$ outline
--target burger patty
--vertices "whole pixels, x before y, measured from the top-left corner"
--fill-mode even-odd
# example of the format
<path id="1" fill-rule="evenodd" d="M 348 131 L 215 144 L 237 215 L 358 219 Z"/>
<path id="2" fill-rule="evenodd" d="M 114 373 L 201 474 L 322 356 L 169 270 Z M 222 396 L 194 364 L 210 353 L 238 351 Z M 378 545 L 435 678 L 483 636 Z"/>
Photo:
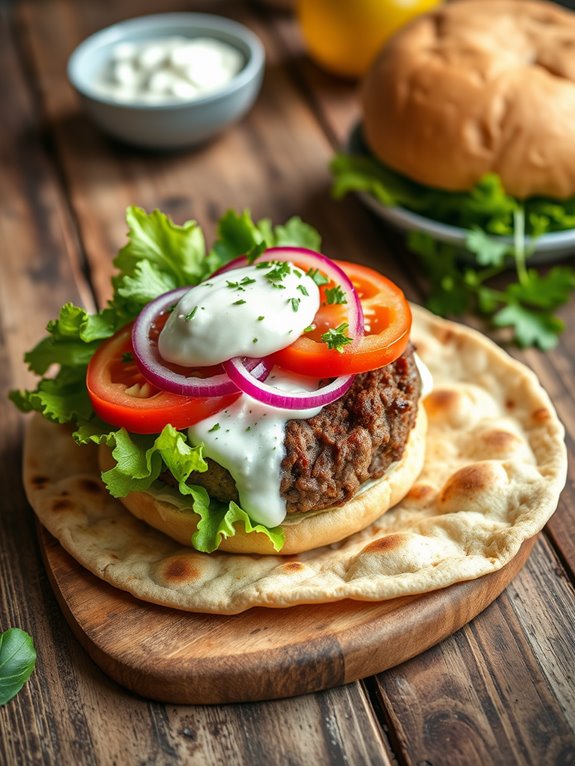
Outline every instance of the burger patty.
<path id="1" fill-rule="evenodd" d="M 323 408 L 319 414 L 307 420 L 291 420 L 287 422 L 284 444 L 285 456 L 281 464 L 281 494 L 285 499 L 288 513 L 315 511 L 345 503 L 356 493 L 362 483 L 382 476 L 390 465 L 401 458 L 410 432 L 415 423 L 420 392 L 420 380 L 411 346 L 396 361 L 382 368 L 356 376 L 352 386 L 344 396 Z M 188 482 L 204 486 L 212 497 L 220 501 L 239 500 L 235 482 L 227 470 L 208 458 L 208 472 L 192 473 Z M 168 472 L 161 477 L 168 483 L 173 483 L 173 477 Z"/>
<path id="2" fill-rule="evenodd" d="M 420 392 L 420 380 L 411 346 L 395 362 L 377 370 L 357 375 L 349 391 L 338 400 L 327 406 L 317 415 L 307 420 L 292 420 L 287 423 L 285 442 L 286 454 L 282 462 L 281 494 L 285 498 L 288 513 L 314 511 L 345 503 L 356 493 L 362 483 L 382 476 L 390 465 L 401 458 L 410 432 L 415 423 Z"/>

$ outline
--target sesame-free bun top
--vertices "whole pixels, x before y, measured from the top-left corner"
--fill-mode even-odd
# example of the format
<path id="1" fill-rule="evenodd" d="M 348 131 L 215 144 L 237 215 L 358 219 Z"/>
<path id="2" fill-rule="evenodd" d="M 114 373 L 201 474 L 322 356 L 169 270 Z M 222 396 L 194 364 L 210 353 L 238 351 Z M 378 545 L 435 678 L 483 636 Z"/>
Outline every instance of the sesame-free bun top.
<path id="1" fill-rule="evenodd" d="M 507 192 L 518 197 L 540 196 L 567 198 L 575 195 L 575 14 L 551 3 L 516 0 L 460 0 L 418 18 L 394 36 L 382 50 L 365 79 L 363 89 L 363 133 L 372 152 L 386 165 L 422 184 L 448 190 L 470 190 L 486 173 L 498 173 Z"/>

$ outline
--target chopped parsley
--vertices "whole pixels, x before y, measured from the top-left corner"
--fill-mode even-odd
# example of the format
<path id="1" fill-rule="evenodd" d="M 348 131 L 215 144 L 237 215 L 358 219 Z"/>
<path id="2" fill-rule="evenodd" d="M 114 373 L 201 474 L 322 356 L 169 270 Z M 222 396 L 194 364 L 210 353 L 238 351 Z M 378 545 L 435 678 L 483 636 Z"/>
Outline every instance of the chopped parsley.
<path id="1" fill-rule="evenodd" d="M 121 361 L 124 363 L 129 363 L 133 362 L 133 354 L 130 352 L 126 352 L 122 354 Z"/>
<path id="2" fill-rule="evenodd" d="M 292 299 L 288 299 L 288 303 L 291 303 L 292 309 L 295 313 L 299 310 L 299 306 L 301 302 L 301 298 L 290 298 Z"/>
<path id="3" fill-rule="evenodd" d="M 263 316 L 265 315 L 260 315 L 259 317 L 258 315 L 257 321 L 263 321 L 265 317 Z"/>
<path id="4" fill-rule="evenodd" d="M 186 321 L 188 321 L 192 320 L 196 313 L 198 309 L 198 308 L 196 305 L 191 312 L 190 312 L 184 317 Z"/>
<path id="5" fill-rule="evenodd" d="M 241 305 L 246 303 L 246 301 L 242 299 L 240 299 L 236 301 L 231 305 L 238 306 L 236 305 Z"/>
<path id="6" fill-rule="evenodd" d="M 271 266 L 270 270 L 265 274 L 265 278 L 275 286 L 278 286 L 291 272 L 291 266 L 289 262 L 286 261 L 282 262 L 272 262 L 267 266 Z"/>
<path id="7" fill-rule="evenodd" d="M 324 343 L 326 343 L 329 349 L 333 349 L 341 353 L 343 352 L 344 346 L 352 342 L 352 338 L 345 334 L 349 327 L 346 321 L 335 328 L 331 328 L 326 332 L 322 334 L 321 339 Z"/>
<path id="8" fill-rule="evenodd" d="M 216 432 L 216 431 L 220 430 L 221 427 L 219 422 L 216 422 L 208 431 L 208 433 Z"/>
<path id="9" fill-rule="evenodd" d="M 314 281 L 317 286 L 321 286 L 327 284 L 330 280 L 324 275 L 316 268 L 310 268 L 306 273 L 308 277 L 309 277 Z"/>
<path id="10" fill-rule="evenodd" d="M 344 292 L 340 285 L 336 285 L 335 287 L 325 289 L 325 295 L 327 304 L 346 304 L 347 300 Z"/>
<path id="11" fill-rule="evenodd" d="M 247 285 L 252 284 L 256 282 L 256 280 L 246 275 L 242 279 L 240 282 L 235 282 L 227 280 L 226 284 L 228 288 L 243 291 Z"/>
<path id="12" fill-rule="evenodd" d="M 303 285 L 298 285 L 296 289 L 300 292 L 305 296 L 309 296 L 309 294 L 305 286 Z"/>

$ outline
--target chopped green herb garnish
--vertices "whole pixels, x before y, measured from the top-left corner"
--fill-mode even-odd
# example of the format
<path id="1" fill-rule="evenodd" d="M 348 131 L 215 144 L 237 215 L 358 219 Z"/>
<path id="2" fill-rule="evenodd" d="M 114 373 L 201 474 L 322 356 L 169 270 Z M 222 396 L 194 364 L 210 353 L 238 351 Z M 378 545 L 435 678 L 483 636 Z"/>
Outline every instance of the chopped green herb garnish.
<path id="1" fill-rule="evenodd" d="M 307 290 L 304 285 L 298 285 L 296 289 L 300 292 L 305 296 L 309 296 L 309 294 Z"/>
<path id="2" fill-rule="evenodd" d="M 229 289 L 243 290 L 239 282 L 233 282 L 227 279 L 226 284 Z"/>
<path id="3" fill-rule="evenodd" d="M 185 320 L 188 321 L 192 320 L 196 313 L 198 308 L 199 307 L 195 306 L 192 311 L 185 315 Z"/>
<path id="4" fill-rule="evenodd" d="M 311 324 L 303 330 L 304 333 L 308 333 L 313 331 L 316 327 L 315 324 Z"/>
<path id="5" fill-rule="evenodd" d="M 126 352 L 122 355 L 121 359 L 123 363 L 129 363 L 133 362 L 133 354 L 130 352 Z"/>
<path id="6" fill-rule="evenodd" d="M 257 321 L 263 321 L 265 317 L 263 316 L 265 315 L 260 315 L 259 317 L 258 315 Z"/>
<path id="7" fill-rule="evenodd" d="M 254 344 L 258 342 L 258 338 L 256 337 L 255 336 L 252 340 L 253 345 Z"/>
<path id="8" fill-rule="evenodd" d="M 314 281 L 317 286 L 321 286 L 327 284 L 330 280 L 324 275 L 316 268 L 310 268 L 306 273 L 308 277 L 309 277 Z"/>
<path id="9" fill-rule="evenodd" d="M 291 267 L 289 262 L 274 262 L 271 269 L 265 275 L 266 279 L 276 286 L 279 282 L 283 281 L 285 277 L 291 273 Z"/>
<path id="10" fill-rule="evenodd" d="M 208 431 L 208 433 L 216 432 L 216 431 L 220 430 L 221 427 L 219 422 L 216 422 Z"/>
<path id="11" fill-rule="evenodd" d="M 335 328 L 331 328 L 326 332 L 322 334 L 321 339 L 324 343 L 326 343 L 329 349 L 333 349 L 342 354 L 344 346 L 352 342 L 352 338 L 351 338 L 345 334 L 348 329 L 348 323 L 344 322 Z"/>
<path id="12" fill-rule="evenodd" d="M 241 305 L 246 303 L 246 301 L 242 299 L 236 301 L 231 305 Z"/>
<path id="13" fill-rule="evenodd" d="M 341 286 L 337 285 L 335 287 L 326 289 L 325 294 L 326 300 L 328 304 L 346 304 L 347 302 L 346 296 Z"/>
<path id="14" fill-rule="evenodd" d="M 301 302 L 301 298 L 292 298 L 287 300 L 289 301 L 287 302 L 291 303 L 292 309 L 295 313 L 299 310 L 299 306 Z"/>

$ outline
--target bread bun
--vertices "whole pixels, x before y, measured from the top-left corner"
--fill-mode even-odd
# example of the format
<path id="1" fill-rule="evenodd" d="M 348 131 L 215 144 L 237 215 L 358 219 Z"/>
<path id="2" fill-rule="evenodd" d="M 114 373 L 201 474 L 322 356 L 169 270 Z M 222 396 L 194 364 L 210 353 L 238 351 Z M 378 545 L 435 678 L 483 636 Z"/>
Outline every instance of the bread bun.
<path id="1" fill-rule="evenodd" d="M 416 423 L 410 434 L 402 459 L 395 464 L 382 477 L 342 506 L 307 515 L 298 513 L 297 521 L 290 519 L 284 524 L 285 542 L 280 555 L 291 555 L 337 542 L 368 526 L 407 494 L 420 472 L 424 461 L 427 420 L 424 408 L 420 402 Z M 200 516 L 180 510 L 174 505 L 156 496 L 151 488 L 144 492 L 134 492 L 121 499 L 125 507 L 135 516 L 184 545 L 190 546 L 192 536 L 196 530 Z M 268 537 L 259 533 L 246 534 L 240 524 L 233 537 L 222 540 L 219 550 L 228 552 L 250 554 L 277 554 Z M 104 471 L 115 464 L 107 447 L 100 447 L 100 466 Z"/>
<path id="2" fill-rule="evenodd" d="M 498 173 L 507 192 L 518 197 L 540 196 L 567 198 L 575 195 L 575 14 L 550 3 L 516 0 L 463 0 L 445 6 L 412 22 L 386 44 L 366 77 L 363 89 L 364 136 L 372 152 L 386 165 L 422 184 L 448 190 L 470 190 L 486 173 Z"/>

